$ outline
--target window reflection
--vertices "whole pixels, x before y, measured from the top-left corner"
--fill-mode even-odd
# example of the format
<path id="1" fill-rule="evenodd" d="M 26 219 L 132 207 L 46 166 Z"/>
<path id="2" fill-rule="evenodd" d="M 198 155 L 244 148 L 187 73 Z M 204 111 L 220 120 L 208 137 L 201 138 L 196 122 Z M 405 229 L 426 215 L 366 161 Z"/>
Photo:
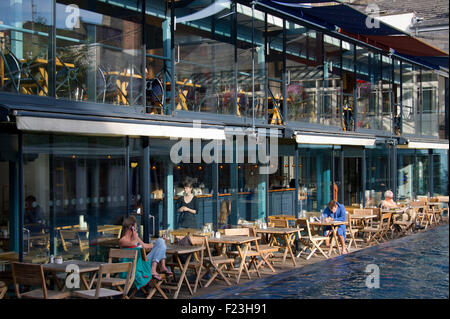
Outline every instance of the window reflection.
<path id="1" fill-rule="evenodd" d="M 142 28 L 139 20 L 135 21 L 139 14 L 140 7 L 137 6 L 138 1 L 134 1 L 135 13 L 125 13 L 130 11 L 116 11 L 116 16 L 109 16 L 100 12 L 94 12 L 87 6 L 72 6 L 56 2 L 56 28 L 57 32 L 56 45 L 57 62 L 56 79 L 56 97 L 65 99 L 122 105 L 143 105 L 143 97 L 145 76 L 143 71 L 141 43 L 142 35 Z"/>

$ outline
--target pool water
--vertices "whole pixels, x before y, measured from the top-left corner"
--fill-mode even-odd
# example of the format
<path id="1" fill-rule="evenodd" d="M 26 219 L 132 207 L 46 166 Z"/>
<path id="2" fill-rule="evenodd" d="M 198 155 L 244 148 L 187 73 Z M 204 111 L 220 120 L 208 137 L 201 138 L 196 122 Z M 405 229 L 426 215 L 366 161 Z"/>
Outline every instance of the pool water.
<path id="1" fill-rule="evenodd" d="M 445 225 L 436 228 L 387 242 L 352 253 L 316 263 L 237 286 L 224 289 L 198 297 L 212 299 L 298 299 L 311 298 L 315 299 L 326 298 L 330 299 L 345 298 L 371 299 L 442 298 L 449 298 L 449 225 Z M 379 277 L 375 277 L 377 268 L 379 272 Z"/>

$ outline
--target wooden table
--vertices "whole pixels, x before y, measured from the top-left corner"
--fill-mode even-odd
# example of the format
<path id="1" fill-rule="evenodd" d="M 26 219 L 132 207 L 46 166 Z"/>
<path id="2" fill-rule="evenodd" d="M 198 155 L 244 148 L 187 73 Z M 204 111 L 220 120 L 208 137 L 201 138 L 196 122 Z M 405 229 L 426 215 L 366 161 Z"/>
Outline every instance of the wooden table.
<path id="1" fill-rule="evenodd" d="M 275 236 L 283 236 L 284 240 L 284 244 L 280 247 L 284 247 L 283 264 L 285 263 L 287 255 L 289 252 L 293 263 L 295 267 L 296 265 L 295 257 L 291 247 L 294 242 L 295 237 L 295 233 L 298 233 L 304 229 L 302 228 L 278 228 L 270 227 L 266 229 L 255 229 L 256 233 L 262 234 L 266 234 L 270 235 L 270 244 L 273 245 L 276 241 Z"/>
<path id="2" fill-rule="evenodd" d="M 44 271 L 48 271 L 48 272 L 52 273 L 54 279 L 60 290 L 65 290 L 66 286 L 62 286 L 57 277 L 55 273 L 61 272 L 69 274 L 66 269 L 70 265 L 74 265 L 78 266 L 79 270 L 80 279 L 85 289 L 89 290 L 91 288 L 96 276 L 97 272 L 99 271 L 100 267 L 103 263 L 101 262 L 94 262 L 75 260 L 68 260 L 60 264 L 53 263 L 51 264 L 43 264 Z M 87 280 L 84 275 L 88 274 L 92 272 L 92 276 L 89 282 Z"/>
<path id="3" fill-rule="evenodd" d="M 245 270 L 249 279 L 251 279 L 249 271 L 245 262 L 249 248 L 251 243 L 256 241 L 260 238 L 256 236 L 228 236 L 222 235 L 221 238 L 209 238 L 208 241 L 209 243 L 223 245 L 223 246 L 230 245 L 236 245 L 238 252 L 239 257 L 241 260 L 237 274 L 237 279 L 236 283 L 239 283 L 240 278 L 243 270 Z M 232 270 L 228 270 L 227 273 L 232 272 Z"/>
<path id="4" fill-rule="evenodd" d="M 332 234 L 333 232 L 332 238 L 332 242 L 331 240 L 328 256 L 329 258 L 334 248 L 334 243 L 335 241 L 340 255 L 342 253 L 341 249 L 340 244 L 337 238 L 337 230 L 338 226 L 347 224 L 345 223 L 347 222 L 339 221 L 334 221 L 330 222 L 311 222 L 309 223 L 311 226 L 324 227 L 328 226 L 332 228 Z"/>
<path id="5" fill-rule="evenodd" d="M 174 289 L 175 291 L 173 298 L 176 300 L 184 280 L 189 290 L 191 295 L 192 295 L 196 292 L 201 272 L 201 265 L 196 272 L 196 278 L 194 287 L 193 291 L 186 275 L 187 270 L 189 266 L 191 258 L 195 252 L 200 252 L 200 265 L 204 264 L 203 263 L 204 249 L 206 248 L 203 246 L 186 246 L 174 245 L 170 244 L 172 245 L 167 245 L 166 254 L 174 255 L 176 261 L 181 270 L 181 274 L 176 286 L 166 285 L 163 287 L 169 289 Z M 179 257 L 181 255 L 188 255 L 184 264 L 183 265 Z"/>
<path id="6" fill-rule="evenodd" d="M 371 220 L 379 216 L 375 215 L 356 215 L 352 214 L 351 217 L 352 220 L 358 220 L 362 223 L 363 227 L 366 227 L 367 225 L 367 221 Z"/>

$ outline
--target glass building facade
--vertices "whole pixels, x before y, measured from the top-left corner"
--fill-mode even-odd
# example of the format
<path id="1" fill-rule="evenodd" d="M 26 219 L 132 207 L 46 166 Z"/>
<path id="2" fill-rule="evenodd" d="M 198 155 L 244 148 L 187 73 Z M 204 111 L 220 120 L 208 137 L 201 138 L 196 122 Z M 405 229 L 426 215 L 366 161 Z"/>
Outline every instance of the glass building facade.
<path id="1" fill-rule="evenodd" d="M 0 228 L 8 234 L 0 249 L 81 256 L 90 259 L 102 259 L 106 250 L 102 238 L 115 236 L 114 229 L 101 226 L 121 225 L 121 219 L 130 215 L 137 216 L 145 240 L 165 229 L 177 229 L 179 225 L 178 200 L 183 194 L 183 182 L 192 181 L 199 205 L 196 220 L 199 229 L 210 223 L 216 228 L 236 225 L 243 220 L 263 220 L 272 215 L 295 215 L 321 211 L 332 197 L 347 205 L 376 206 L 383 198 L 384 190 L 393 189 L 397 200 L 422 196 L 448 195 L 448 100 L 448 75 L 422 64 L 325 28 L 317 27 L 300 19 L 242 1 L 225 2 L 219 11 L 207 14 L 211 1 L 119 0 L 80 1 L 76 5 L 60 0 L 17 0 L 0 2 L 0 145 L 1 205 Z M 65 245 L 64 226 L 88 224 L 83 233 Z M 187 131 L 199 122 L 224 134 L 224 138 L 217 138 L 200 129 L 194 139 Z M 298 142 L 295 136 L 303 131 L 318 137 L 325 133 L 330 142 Z M 80 124 L 45 128 L 31 119 L 52 120 Z M 40 222 L 26 215 L 40 206 Z M 18 230 L 27 228 L 37 240 L 30 240 Z M 332 138 L 353 138 L 353 145 Z M 185 142 L 182 153 L 170 153 Z M 413 146 L 413 142 L 428 143 L 429 147 Z"/>

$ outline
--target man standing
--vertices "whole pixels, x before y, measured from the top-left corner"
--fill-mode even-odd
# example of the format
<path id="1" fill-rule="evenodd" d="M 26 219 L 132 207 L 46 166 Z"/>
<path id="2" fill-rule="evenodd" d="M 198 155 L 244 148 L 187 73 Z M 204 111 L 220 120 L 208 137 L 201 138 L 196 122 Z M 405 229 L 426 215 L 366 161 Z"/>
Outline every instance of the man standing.
<path id="1" fill-rule="evenodd" d="M 346 213 L 344 205 L 340 204 L 336 200 L 331 200 L 326 207 L 323 212 L 323 217 L 325 218 L 325 222 L 337 221 L 341 221 L 346 222 Z M 342 251 L 344 255 L 348 253 L 345 243 L 346 237 L 346 225 L 338 225 L 337 231 L 338 239 L 343 250 Z M 328 236 L 332 230 L 331 227 L 324 227 L 324 236 Z M 326 239 L 326 245 L 329 246 L 329 238 Z"/>

